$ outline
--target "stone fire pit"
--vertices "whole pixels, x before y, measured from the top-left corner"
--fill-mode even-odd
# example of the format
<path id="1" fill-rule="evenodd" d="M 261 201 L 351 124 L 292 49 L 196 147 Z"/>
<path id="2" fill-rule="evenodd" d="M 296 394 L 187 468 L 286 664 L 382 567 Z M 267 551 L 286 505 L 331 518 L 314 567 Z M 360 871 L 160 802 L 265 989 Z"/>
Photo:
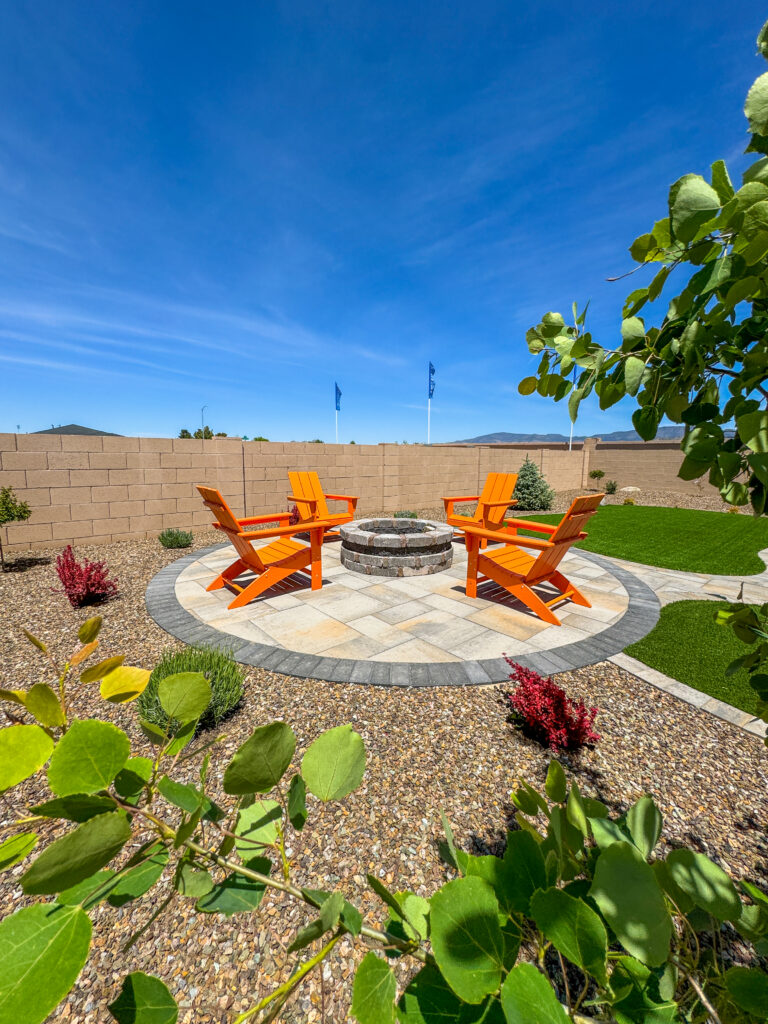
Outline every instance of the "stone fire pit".
<path id="1" fill-rule="evenodd" d="M 445 570 L 451 566 L 453 553 L 452 544 L 453 529 L 444 523 L 417 519 L 382 518 L 356 521 L 340 528 L 342 540 L 340 553 L 341 563 L 349 570 L 368 575 L 395 577 L 426 575 Z"/>

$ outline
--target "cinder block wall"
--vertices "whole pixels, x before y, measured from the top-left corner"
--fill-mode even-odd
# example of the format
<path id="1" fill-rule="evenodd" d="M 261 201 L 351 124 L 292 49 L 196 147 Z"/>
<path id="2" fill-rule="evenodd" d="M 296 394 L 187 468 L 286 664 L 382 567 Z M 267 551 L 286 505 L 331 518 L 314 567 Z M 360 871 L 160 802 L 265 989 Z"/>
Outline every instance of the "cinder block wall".
<path id="1" fill-rule="evenodd" d="M 440 509 L 442 496 L 478 493 L 489 470 L 517 471 L 527 455 L 537 462 L 549 483 L 558 491 L 589 487 L 589 468 L 601 468 L 620 484 L 697 493 L 697 485 L 676 479 L 681 454 L 676 444 L 622 445 L 598 444 L 592 439 L 568 452 L 564 446 L 502 445 L 476 446 L 342 445 L 302 443 L 244 442 L 235 438 L 200 440 L 60 435 L 0 434 L 0 486 L 10 485 L 33 508 L 30 520 L 5 529 L 2 541 L 9 551 L 71 543 L 99 543 L 155 535 L 166 527 L 193 528 L 210 524 L 210 516 L 203 507 L 194 484 L 205 483 L 219 488 L 238 516 L 287 508 L 288 469 L 316 469 L 327 492 L 360 495 L 358 510 L 365 515 L 407 509 Z"/>

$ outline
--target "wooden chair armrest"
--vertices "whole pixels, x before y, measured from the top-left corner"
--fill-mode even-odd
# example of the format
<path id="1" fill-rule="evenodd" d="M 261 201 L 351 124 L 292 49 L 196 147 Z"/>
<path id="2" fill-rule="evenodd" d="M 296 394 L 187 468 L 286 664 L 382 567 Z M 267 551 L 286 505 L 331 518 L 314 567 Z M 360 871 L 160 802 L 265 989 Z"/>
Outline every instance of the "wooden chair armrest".
<path id="1" fill-rule="evenodd" d="M 503 501 L 493 502 L 481 501 L 480 504 L 484 507 L 492 508 L 503 507 L 510 507 L 515 503 L 511 501 Z"/>
<path id="2" fill-rule="evenodd" d="M 479 495 L 469 496 L 444 497 L 441 499 L 445 502 L 461 502 L 465 503 L 470 502 L 479 501 Z"/>
<path id="3" fill-rule="evenodd" d="M 302 533 L 331 528 L 333 524 L 328 521 L 321 520 L 294 524 L 262 531 L 242 531 L 238 533 L 239 537 L 251 540 L 258 538 L 289 536 L 298 533 Z"/>
<path id="4" fill-rule="evenodd" d="M 351 501 L 356 503 L 359 500 L 359 496 L 354 496 L 335 494 L 325 494 L 325 498 L 333 500 L 346 501 L 350 502 Z"/>
<path id="5" fill-rule="evenodd" d="M 272 514 L 267 514 L 238 520 L 240 526 L 251 525 L 275 521 L 279 521 L 283 519 L 289 519 L 292 513 L 288 512 L 279 512 Z"/>
<path id="6" fill-rule="evenodd" d="M 546 550 L 556 546 L 548 541 L 542 541 L 531 538 L 523 538 L 516 534 L 488 530 L 481 527 L 471 526 L 461 527 L 467 535 L 475 536 L 479 538 L 502 543 L 508 545 L 512 542 L 516 545 L 521 545 L 541 550 Z"/>
<path id="7" fill-rule="evenodd" d="M 510 525 L 521 529 L 525 529 L 548 534 L 554 534 L 559 526 L 536 522 L 531 520 L 515 518 L 510 519 L 505 519 L 505 525 Z"/>
<path id="8" fill-rule="evenodd" d="M 286 500 L 296 503 L 302 502 L 308 504 L 312 506 L 317 506 L 318 500 L 309 498 L 299 497 L 295 495 L 290 494 L 286 496 Z"/>

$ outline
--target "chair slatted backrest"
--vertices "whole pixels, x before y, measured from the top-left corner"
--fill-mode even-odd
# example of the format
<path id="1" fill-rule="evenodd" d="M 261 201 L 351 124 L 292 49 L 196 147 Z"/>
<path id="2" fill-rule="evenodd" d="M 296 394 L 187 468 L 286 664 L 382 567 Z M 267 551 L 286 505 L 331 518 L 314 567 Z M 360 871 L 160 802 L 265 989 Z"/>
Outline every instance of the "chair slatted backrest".
<path id="1" fill-rule="evenodd" d="M 488 514 L 484 515 L 483 502 L 500 502 L 507 501 L 511 503 L 518 475 L 514 473 L 490 472 L 487 476 L 476 510 L 472 518 L 474 522 L 481 524 L 488 529 L 499 529 L 502 525 L 509 506 L 491 508 L 487 510 Z"/>
<path id="2" fill-rule="evenodd" d="M 263 569 L 263 565 L 249 539 L 240 536 L 240 524 L 226 501 L 218 490 L 202 485 L 197 485 L 198 490 L 202 497 L 205 504 L 215 516 L 223 532 L 225 532 L 233 546 L 243 560 L 248 564 L 259 570 Z"/>
<path id="3" fill-rule="evenodd" d="M 576 498 L 549 539 L 554 546 L 540 552 L 526 576 L 526 582 L 536 582 L 544 579 L 556 570 L 564 555 L 575 542 L 579 540 L 584 526 L 597 509 L 605 494 L 596 494 Z"/>
<path id="4" fill-rule="evenodd" d="M 297 499 L 296 503 L 299 511 L 300 521 L 310 521 L 328 518 L 329 513 L 322 486 L 316 471 L 289 471 L 289 477 L 292 493 Z M 310 504 L 310 500 L 317 504 Z"/>

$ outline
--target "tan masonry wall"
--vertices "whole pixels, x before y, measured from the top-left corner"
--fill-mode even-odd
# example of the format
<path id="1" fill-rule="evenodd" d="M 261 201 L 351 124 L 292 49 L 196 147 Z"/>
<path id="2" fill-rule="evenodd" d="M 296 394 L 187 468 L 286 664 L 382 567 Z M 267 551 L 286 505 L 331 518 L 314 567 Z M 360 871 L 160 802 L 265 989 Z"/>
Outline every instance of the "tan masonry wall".
<path id="1" fill-rule="evenodd" d="M 371 514 L 398 510 L 440 508 L 442 496 L 477 494 L 489 470 L 517 471 L 527 455 L 536 461 L 556 491 L 587 488 L 589 468 L 601 468 L 622 486 L 697 492 L 696 487 L 675 478 L 681 455 L 676 445 L 597 445 L 592 439 L 568 452 L 564 446 L 504 445 L 466 446 L 348 445 L 252 442 L 235 439 L 195 440 L 66 435 L 0 434 L 0 486 L 10 486 L 33 508 L 30 520 L 6 528 L 1 539 L 9 551 L 46 546 L 107 542 L 154 535 L 168 527 L 189 529 L 210 524 L 210 514 L 203 508 L 194 484 L 203 483 L 219 488 L 237 515 L 253 515 L 287 508 L 288 469 L 316 469 L 327 492 L 360 495 L 359 512 Z"/>

